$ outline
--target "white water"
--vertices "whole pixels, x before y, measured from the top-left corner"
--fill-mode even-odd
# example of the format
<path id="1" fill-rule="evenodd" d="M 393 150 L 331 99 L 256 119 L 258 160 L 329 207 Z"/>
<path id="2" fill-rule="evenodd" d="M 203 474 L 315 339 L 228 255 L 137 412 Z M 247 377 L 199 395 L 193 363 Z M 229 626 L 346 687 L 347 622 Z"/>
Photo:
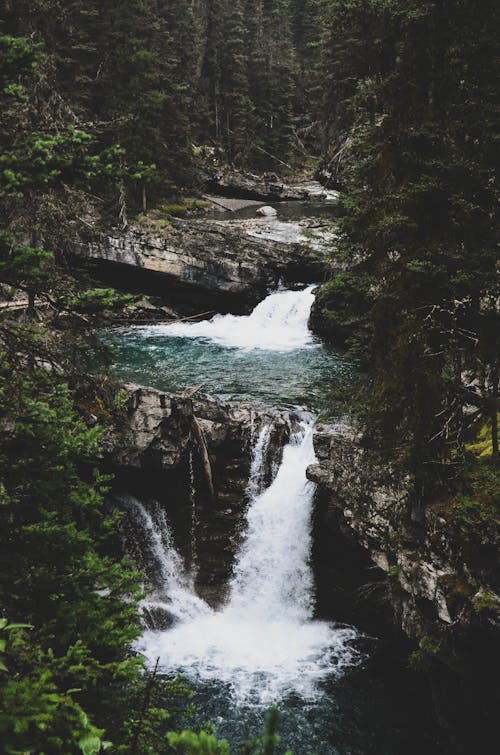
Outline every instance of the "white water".
<path id="1" fill-rule="evenodd" d="M 294 188 L 302 189 L 308 193 L 311 199 L 318 198 L 322 199 L 326 201 L 334 202 L 338 200 L 340 195 L 338 191 L 331 189 L 327 189 L 317 181 L 304 181 L 294 186 Z"/>
<path id="2" fill-rule="evenodd" d="M 265 483 L 267 454 L 268 454 L 271 437 L 271 425 L 265 424 L 261 428 L 257 437 L 252 447 L 252 458 L 247 489 L 247 497 L 252 500 L 263 491 Z"/>
<path id="3" fill-rule="evenodd" d="M 142 607 L 147 610 L 153 608 L 160 608 L 173 618 L 182 622 L 191 620 L 201 615 L 208 615 L 213 611 L 194 593 L 193 578 L 185 572 L 181 557 L 174 547 L 165 512 L 157 506 L 152 514 L 135 498 L 128 496 L 121 499 L 140 535 L 142 548 L 153 562 L 155 574 L 155 582 L 160 586 L 153 594 L 142 602 Z"/>
<path id="4" fill-rule="evenodd" d="M 305 469 L 315 459 L 312 444 L 312 426 L 310 420 L 284 449 L 283 459 L 275 479 L 268 489 L 255 496 L 248 509 L 246 537 L 237 560 L 227 605 L 218 612 L 212 612 L 203 602 L 191 599 L 187 617 L 180 605 L 176 612 L 181 621 L 165 632 L 146 631 L 138 647 L 152 664 L 159 657 L 161 670 L 181 674 L 192 682 L 222 682 L 230 688 L 235 702 L 268 705 L 293 692 L 310 701 L 319 694 L 318 682 L 337 673 L 355 661 L 355 652 L 349 647 L 355 631 L 312 620 L 313 578 L 309 562 L 311 543 L 311 520 L 314 486 L 306 480 Z M 185 586 L 181 578 L 181 585 L 169 583 L 165 589 L 174 607 L 185 600 Z M 264 434 L 263 430 L 254 448 L 254 461 L 262 451 Z M 166 566 L 164 570 L 168 580 L 183 573 Z M 153 548 L 158 541 L 153 537 Z"/>
<path id="5" fill-rule="evenodd" d="M 239 617 L 250 616 L 263 621 L 287 619 L 294 621 L 305 621 L 312 616 L 313 580 L 309 562 L 311 543 L 311 510 L 314 485 L 305 478 L 305 468 L 314 461 L 311 424 L 306 424 L 284 449 L 283 459 L 273 484 L 261 495 L 257 496 L 248 510 L 246 536 L 236 564 L 229 603 L 226 612 Z"/>
<path id="6" fill-rule="evenodd" d="M 217 315 L 209 320 L 193 323 L 176 323 L 166 326 L 154 326 L 147 329 L 151 334 L 157 335 L 161 333 L 167 336 L 174 337 L 207 339 L 219 345 L 230 348 L 267 350 L 285 352 L 313 345 L 313 337 L 308 327 L 308 322 L 314 299 L 314 286 L 310 286 L 301 291 L 279 291 L 272 294 L 258 304 L 249 316 Z"/>

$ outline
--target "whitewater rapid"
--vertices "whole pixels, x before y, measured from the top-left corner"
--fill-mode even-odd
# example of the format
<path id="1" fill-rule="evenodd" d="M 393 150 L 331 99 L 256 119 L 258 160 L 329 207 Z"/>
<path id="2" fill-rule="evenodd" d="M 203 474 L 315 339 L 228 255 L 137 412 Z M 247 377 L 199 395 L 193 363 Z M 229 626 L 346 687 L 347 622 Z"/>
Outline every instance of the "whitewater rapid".
<path id="1" fill-rule="evenodd" d="M 300 291 L 283 290 L 272 293 L 256 306 L 249 316 L 216 315 L 212 319 L 194 323 L 182 322 L 164 326 L 153 326 L 148 328 L 148 332 L 153 335 L 163 334 L 168 337 L 203 339 L 228 348 L 268 350 L 285 352 L 314 345 L 313 336 L 307 325 L 314 300 L 314 284 Z"/>

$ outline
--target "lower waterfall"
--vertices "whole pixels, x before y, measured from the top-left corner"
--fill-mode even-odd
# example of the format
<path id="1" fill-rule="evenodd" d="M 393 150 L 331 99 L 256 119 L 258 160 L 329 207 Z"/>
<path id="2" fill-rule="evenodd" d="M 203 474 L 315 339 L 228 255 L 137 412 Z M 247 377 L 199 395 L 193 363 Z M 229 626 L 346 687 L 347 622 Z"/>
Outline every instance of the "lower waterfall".
<path id="1" fill-rule="evenodd" d="M 193 578 L 184 569 L 182 559 L 174 546 L 165 512 L 156 503 L 148 508 L 132 496 L 120 497 L 120 503 L 128 513 L 129 521 L 135 530 L 127 538 L 153 589 L 149 597 L 141 602 L 142 611 L 154 626 L 157 615 L 176 621 L 188 621 L 201 615 L 210 614 L 212 610 L 194 593 Z"/>
<path id="2" fill-rule="evenodd" d="M 314 459 L 311 418 L 307 417 L 285 447 L 275 480 L 263 492 L 259 492 L 257 460 L 264 464 L 263 448 L 266 442 L 266 428 L 262 428 L 254 446 L 254 455 L 249 487 L 250 500 L 243 543 L 237 556 L 227 604 L 218 611 L 213 611 L 195 595 L 189 577 L 184 573 L 181 560 L 173 547 L 165 517 L 150 521 L 140 504 L 135 503 L 135 521 L 141 532 L 144 547 L 153 552 L 159 571 L 154 583 L 164 580 L 157 592 L 175 620 L 173 625 L 165 631 L 146 630 L 137 646 L 152 665 L 159 658 L 159 668 L 165 673 L 179 673 L 191 683 L 217 683 L 227 686 L 235 703 L 265 705 L 277 702 L 292 693 L 310 701 L 316 697 L 321 680 L 339 674 L 343 668 L 356 662 L 358 655 L 350 644 L 356 636 L 356 631 L 313 619 L 314 587 L 310 562 L 312 513 L 314 485 L 306 480 L 306 468 Z"/>

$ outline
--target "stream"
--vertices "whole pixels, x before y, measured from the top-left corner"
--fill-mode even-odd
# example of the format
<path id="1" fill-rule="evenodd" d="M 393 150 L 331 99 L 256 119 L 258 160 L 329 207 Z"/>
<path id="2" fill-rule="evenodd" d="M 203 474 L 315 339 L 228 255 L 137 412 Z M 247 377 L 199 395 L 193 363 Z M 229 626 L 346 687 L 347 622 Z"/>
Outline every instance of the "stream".
<path id="1" fill-rule="evenodd" d="M 285 445 L 273 479 L 266 487 L 262 473 L 269 433 L 265 425 L 254 440 L 248 485 L 241 504 L 247 507 L 242 542 L 235 559 L 227 600 L 215 611 L 194 593 L 194 574 L 187 571 L 175 542 L 165 510 L 130 496 L 120 499 L 132 525 L 134 548 L 142 550 L 149 565 L 150 593 L 143 605 L 144 612 L 160 609 L 169 618 L 167 629 L 146 628 L 137 646 L 152 667 L 158 659 L 160 672 L 170 678 L 179 673 L 192 686 L 197 713 L 189 726 L 212 721 L 221 737 L 229 739 L 232 753 L 261 732 L 265 711 L 273 704 L 281 711 L 281 753 L 288 749 L 296 755 L 363 755 L 368 752 L 395 755 L 420 751 L 408 732 L 410 712 L 389 679 L 390 671 L 379 673 L 386 661 L 376 640 L 351 627 L 315 617 L 315 589 L 311 557 L 315 486 L 306 479 L 306 469 L 315 459 L 312 439 L 315 414 L 324 404 L 328 387 L 348 379 L 353 368 L 340 354 L 316 340 L 307 327 L 314 296 L 314 285 L 298 291 L 276 290 L 246 316 L 218 315 L 203 322 L 117 328 L 107 333 L 106 340 L 115 347 L 114 369 L 120 378 L 172 391 L 203 383 L 205 390 L 223 398 L 263 400 L 272 405 L 299 406 L 300 422 Z"/>

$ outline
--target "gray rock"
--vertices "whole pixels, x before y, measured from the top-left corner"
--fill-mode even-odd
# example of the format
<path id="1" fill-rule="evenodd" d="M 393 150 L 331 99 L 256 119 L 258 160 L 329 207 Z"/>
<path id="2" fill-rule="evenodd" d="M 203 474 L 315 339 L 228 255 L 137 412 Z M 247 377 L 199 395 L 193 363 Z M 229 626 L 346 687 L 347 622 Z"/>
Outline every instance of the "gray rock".
<path id="1" fill-rule="evenodd" d="M 76 243 L 71 250 L 77 255 L 105 263 L 113 263 L 163 276 L 166 281 L 218 296 L 244 299 L 255 304 L 281 282 L 288 284 L 321 280 L 328 266 L 324 252 L 308 244 L 305 238 L 299 243 L 287 243 L 268 238 L 257 238 L 249 234 L 246 226 L 219 221 L 199 220 L 176 220 L 162 226 L 157 223 L 131 226 L 125 231 L 115 230 L 108 234 Z"/>
<path id="2" fill-rule="evenodd" d="M 128 392 L 128 407 L 119 432 L 115 429 L 108 438 L 106 457 L 114 473 L 116 491 L 158 501 L 164 507 L 176 528 L 176 535 L 188 561 L 192 554 L 192 543 L 196 541 L 198 573 L 196 584 L 198 594 L 215 606 L 223 600 L 244 526 L 252 447 L 263 425 L 271 425 L 271 435 L 263 476 L 267 483 L 271 483 L 284 444 L 297 418 L 293 412 L 274 410 L 246 402 L 226 403 L 205 395 L 189 398 L 127 383 L 123 388 Z M 193 533 L 193 506 L 196 511 L 196 527 Z"/>
<path id="3" fill-rule="evenodd" d="M 256 210 L 256 214 L 259 216 L 268 217 L 274 217 L 278 214 L 276 209 L 270 206 L 265 206 L 261 207 Z"/>
<path id="4" fill-rule="evenodd" d="M 416 526 L 412 520 L 412 488 L 410 479 L 390 469 L 373 450 L 366 447 L 362 432 L 352 425 L 318 425 L 314 440 L 317 462 L 307 469 L 307 477 L 318 484 L 341 528 L 355 542 L 368 553 L 374 565 L 386 572 L 391 586 L 390 597 L 396 621 L 407 636 L 416 641 L 425 636 L 440 637 L 451 648 L 456 631 L 463 635 L 471 625 L 477 625 L 479 620 L 473 602 L 473 591 L 470 587 L 472 570 L 448 532 L 446 521 L 429 507 L 425 508 L 423 521 Z M 482 586 L 489 596 L 495 594 L 490 586 Z M 473 584 L 480 582 L 481 574 L 475 574 Z"/>
<path id="5" fill-rule="evenodd" d="M 307 189 L 303 187 L 290 185 L 274 173 L 268 173 L 261 175 L 257 175 L 234 170 L 227 168 L 206 168 L 204 177 L 206 186 L 209 191 L 235 198 L 240 198 L 269 201 L 287 201 L 306 200 L 310 198 L 310 194 Z"/>

